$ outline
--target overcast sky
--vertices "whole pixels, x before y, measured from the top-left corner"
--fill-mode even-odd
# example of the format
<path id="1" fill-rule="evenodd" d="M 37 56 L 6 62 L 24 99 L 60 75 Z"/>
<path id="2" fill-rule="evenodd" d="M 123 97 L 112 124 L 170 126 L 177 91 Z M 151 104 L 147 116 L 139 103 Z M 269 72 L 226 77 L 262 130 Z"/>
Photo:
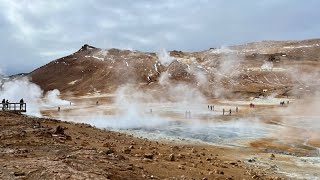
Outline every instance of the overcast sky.
<path id="1" fill-rule="evenodd" d="M 216 47 L 247 42 L 263 40 L 280 40 L 316 38 L 320 37 L 320 14 L 319 10 L 320 0 L 182 0 L 78 0 L 58 0 L 54 1 L 36 0 L 0 0 L 0 63 L 0 73 L 8 75 L 23 72 L 28 72 L 55 59 L 72 53 L 77 50 L 85 43 L 102 48 L 126 48 L 144 51 L 158 51 L 163 48 L 170 50 L 196 51 Z"/>

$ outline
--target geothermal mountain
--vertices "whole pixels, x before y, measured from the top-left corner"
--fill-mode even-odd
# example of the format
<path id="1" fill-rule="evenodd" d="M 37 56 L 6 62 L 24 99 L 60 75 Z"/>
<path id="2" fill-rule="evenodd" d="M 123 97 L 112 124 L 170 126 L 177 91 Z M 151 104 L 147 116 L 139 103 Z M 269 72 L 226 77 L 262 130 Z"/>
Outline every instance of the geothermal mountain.
<path id="1" fill-rule="evenodd" d="M 153 53 L 127 50 L 113 49 L 102 49 L 87 45 L 82 46 L 78 51 L 68 56 L 53 61 L 35 70 L 29 74 L 33 82 L 39 85 L 46 91 L 54 89 L 58 89 L 63 93 L 70 93 L 78 95 L 83 95 L 97 93 L 109 93 L 114 91 L 120 86 L 126 84 L 131 84 L 139 88 L 147 90 L 161 90 L 165 91 L 168 86 L 183 84 L 198 89 L 205 95 L 209 97 L 215 97 L 256 96 L 268 94 L 289 96 L 294 95 L 298 96 L 316 91 L 320 85 L 320 39 L 310 39 L 312 40 L 294 41 L 264 41 L 226 47 L 227 48 L 211 48 L 207 50 L 199 52 L 188 52 L 176 51 Z"/>

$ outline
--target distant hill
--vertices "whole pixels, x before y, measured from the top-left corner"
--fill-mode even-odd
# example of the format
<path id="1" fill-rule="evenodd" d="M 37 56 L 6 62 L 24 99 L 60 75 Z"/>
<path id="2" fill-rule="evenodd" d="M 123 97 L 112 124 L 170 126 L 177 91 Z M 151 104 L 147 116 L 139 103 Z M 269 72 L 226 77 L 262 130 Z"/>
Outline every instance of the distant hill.
<path id="1" fill-rule="evenodd" d="M 232 46 L 225 48 L 211 48 L 207 50 L 199 52 L 184 52 L 175 50 L 170 52 L 150 53 L 130 50 L 110 49 L 104 49 L 98 48 L 85 44 L 76 52 L 68 56 L 57 59 L 35 70 L 29 74 L 33 82 L 39 85 L 46 91 L 54 89 L 58 89 L 63 93 L 71 93 L 81 95 L 93 93 L 109 93 L 115 91 L 119 86 L 130 83 L 141 89 L 164 91 L 170 85 L 184 84 L 200 90 L 205 96 L 212 97 L 257 96 L 265 93 L 279 95 L 298 95 L 313 92 L 317 90 L 320 84 L 320 39 L 310 39 L 312 40 L 292 41 L 264 41 Z"/>

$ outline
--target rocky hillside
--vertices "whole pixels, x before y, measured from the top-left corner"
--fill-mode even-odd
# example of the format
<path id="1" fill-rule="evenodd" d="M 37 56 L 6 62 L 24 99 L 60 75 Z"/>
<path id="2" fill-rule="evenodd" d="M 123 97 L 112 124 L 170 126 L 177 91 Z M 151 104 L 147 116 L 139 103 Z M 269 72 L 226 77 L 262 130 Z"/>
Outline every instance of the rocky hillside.
<path id="1" fill-rule="evenodd" d="M 84 94 L 113 92 L 121 85 L 129 83 L 144 89 L 165 89 L 170 86 L 180 84 L 185 84 L 191 87 L 199 89 L 202 93 L 209 97 L 215 97 L 254 96 L 267 94 L 284 95 L 299 95 L 307 93 L 314 92 L 320 84 L 320 73 L 319 69 L 320 65 L 320 39 L 311 39 L 313 40 L 293 41 L 265 41 L 232 46 L 224 48 L 212 48 L 208 50 L 199 52 L 189 52 L 175 51 L 155 53 L 115 49 L 102 49 L 87 45 L 82 46 L 78 51 L 68 56 L 53 61 L 33 71 L 29 75 L 35 83 L 39 85 L 46 91 L 57 88 L 63 93 Z"/>

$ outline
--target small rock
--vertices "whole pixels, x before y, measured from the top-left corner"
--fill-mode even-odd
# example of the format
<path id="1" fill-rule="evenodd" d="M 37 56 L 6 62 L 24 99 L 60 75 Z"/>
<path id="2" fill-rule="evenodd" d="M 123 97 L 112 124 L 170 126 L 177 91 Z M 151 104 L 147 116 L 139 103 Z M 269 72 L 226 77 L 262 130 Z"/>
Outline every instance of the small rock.
<path id="1" fill-rule="evenodd" d="M 179 155 L 178 153 L 177 158 L 181 159 L 185 157 L 184 155 L 180 154 Z"/>
<path id="2" fill-rule="evenodd" d="M 33 126 L 34 129 L 38 128 L 42 127 L 41 126 L 40 122 L 36 122 Z"/>
<path id="3" fill-rule="evenodd" d="M 116 158 L 118 158 L 120 160 L 126 160 L 126 158 L 122 155 L 117 155 Z"/>
<path id="4" fill-rule="evenodd" d="M 273 159 L 275 158 L 275 155 L 273 154 L 271 154 L 270 158 Z"/>
<path id="5" fill-rule="evenodd" d="M 66 135 L 66 140 L 71 141 L 72 141 L 72 137 L 70 135 Z"/>
<path id="6" fill-rule="evenodd" d="M 14 172 L 14 175 L 17 176 L 25 176 L 25 173 L 23 172 Z"/>
<path id="7" fill-rule="evenodd" d="M 185 167 L 183 165 L 179 165 L 178 168 L 182 170 L 185 170 Z"/>
<path id="8" fill-rule="evenodd" d="M 234 165 L 232 166 L 237 166 L 239 165 L 235 162 L 231 162 L 228 164 Z"/>
<path id="9" fill-rule="evenodd" d="M 65 128 L 59 125 L 60 126 L 58 126 L 53 130 L 53 134 L 57 134 L 64 135 L 64 130 Z"/>
<path id="10" fill-rule="evenodd" d="M 169 157 L 170 162 L 171 161 L 175 161 L 175 157 L 174 154 L 170 154 Z"/>
<path id="11" fill-rule="evenodd" d="M 258 179 L 261 178 L 257 175 L 254 175 L 253 174 L 252 179 Z"/>
<path id="12" fill-rule="evenodd" d="M 74 155 L 67 155 L 66 158 L 72 159 L 76 159 L 77 157 Z"/>
<path id="13" fill-rule="evenodd" d="M 123 151 L 125 154 L 130 154 L 131 153 L 131 149 L 129 148 L 124 148 Z"/>
<path id="14" fill-rule="evenodd" d="M 108 155 L 114 153 L 114 150 L 111 148 L 109 148 L 104 151 L 106 155 Z"/>
<path id="15" fill-rule="evenodd" d="M 145 153 L 144 156 L 144 158 L 150 159 L 154 159 L 153 158 L 154 155 L 150 153 Z"/>
<path id="16" fill-rule="evenodd" d="M 214 172 L 215 174 L 219 174 L 223 175 L 224 173 L 224 172 L 219 170 L 215 170 Z"/>
<path id="17" fill-rule="evenodd" d="M 145 162 L 153 162 L 152 159 L 145 158 L 141 159 Z"/>

